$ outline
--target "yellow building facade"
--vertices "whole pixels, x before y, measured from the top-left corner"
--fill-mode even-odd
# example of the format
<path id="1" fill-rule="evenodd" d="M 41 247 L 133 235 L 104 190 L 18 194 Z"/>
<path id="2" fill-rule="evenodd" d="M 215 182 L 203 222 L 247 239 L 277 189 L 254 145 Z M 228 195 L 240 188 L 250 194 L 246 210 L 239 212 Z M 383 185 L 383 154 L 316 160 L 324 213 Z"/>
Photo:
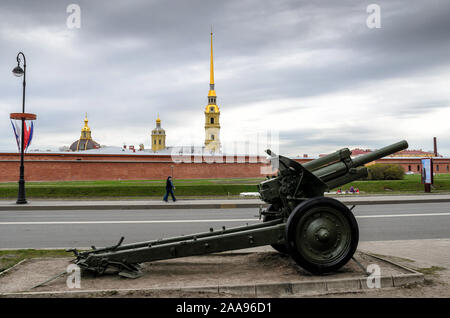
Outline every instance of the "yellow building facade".
<path id="1" fill-rule="evenodd" d="M 155 152 L 162 150 L 166 148 L 166 137 L 165 130 L 161 128 L 161 121 L 158 114 L 158 116 L 156 120 L 156 125 L 155 129 L 152 130 L 151 139 L 152 151 Z"/>
<path id="2" fill-rule="evenodd" d="M 208 103 L 205 109 L 205 147 L 208 151 L 213 152 L 220 152 L 220 111 L 216 101 L 217 97 L 215 91 L 214 76 L 213 53 L 213 34 L 211 31 L 211 45 L 210 68 L 210 89 L 208 95 Z"/>

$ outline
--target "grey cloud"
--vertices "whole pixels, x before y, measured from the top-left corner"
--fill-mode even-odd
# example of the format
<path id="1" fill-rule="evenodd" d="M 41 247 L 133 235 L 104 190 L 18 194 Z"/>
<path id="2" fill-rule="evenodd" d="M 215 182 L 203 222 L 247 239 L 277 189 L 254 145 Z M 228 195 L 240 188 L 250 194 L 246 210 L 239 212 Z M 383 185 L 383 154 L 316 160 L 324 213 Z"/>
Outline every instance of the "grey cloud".
<path id="1" fill-rule="evenodd" d="M 402 137 L 395 138 L 383 136 L 379 136 L 377 129 L 356 124 L 352 126 L 343 126 L 331 129 L 326 127 L 322 127 L 314 129 L 299 129 L 280 132 L 280 140 L 285 141 L 280 147 L 284 154 L 295 155 L 301 153 L 326 153 L 332 152 L 342 148 L 355 147 L 378 148 L 389 144 L 398 141 L 397 139 Z"/>
<path id="2" fill-rule="evenodd" d="M 122 125 L 150 130 L 157 112 L 167 119 L 165 123 L 166 131 L 184 121 L 177 117 L 178 112 L 191 112 L 191 116 L 202 116 L 208 87 L 209 47 L 209 24 L 214 24 L 214 49 L 218 100 L 223 112 L 249 102 L 276 101 L 281 98 L 301 98 L 354 89 L 389 79 L 412 76 L 426 70 L 437 70 L 450 64 L 450 32 L 450 6 L 444 1 L 390 1 L 378 1 L 382 10 L 382 29 L 372 30 L 366 27 L 366 7 L 371 1 L 266 1 L 120 1 L 76 1 L 82 8 L 82 28 L 71 32 L 70 46 L 77 52 L 66 52 L 65 47 L 53 49 L 30 42 L 20 42 L 4 34 L 0 41 L 0 103 L 8 105 L 8 112 L 16 110 L 20 103 L 20 82 L 13 78 L 10 73 L 18 50 L 24 50 L 29 60 L 29 80 L 27 90 L 27 107 L 39 115 L 39 127 L 43 135 L 66 131 L 76 131 L 67 143 L 77 138 L 84 111 L 89 112 L 101 128 L 116 127 Z M 49 1 L 2 1 L 0 8 L 0 25 L 4 32 L 15 31 L 25 32 L 46 27 L 50 32 L 65 31 L 66 2 Z M 310 52 L 317 50 L 333 50 L 343 55 L 338 63 L 321 65 L 300 63 L 280 65 L 269 68 L 265 64 L 295 52 Z M 431 102 L 411 105 L 400 99 L 390 116 L 406 117 L 417 112 L 425 113 L 435 109 L 448 107 L 448 101 L 437 98 Z M 356 128 L 339 132 L 339 141 L 324 139 L 319 145 L 330 148 L 335 145 L 362 142 L 352 138 L 357 132 Z M 293 135 L 285 134 L 288 147 L 317 146 L 317 132 L 309 132 L 301 145 Z M 372 136 L 381 133 L 377 130 L 358 135 L 367 142 L 379 140 Z M 9 136 L 9 123 L 3 120 L 0 130 L 1 136 Z M 11 145 L 11 139 L 0 137 L 0 145 Z M 233 68 L 238 60 L 247 68 Z M 221 73 L 232 72 L 229 76 L 220 81 Z M 378 146 L 390 137 L 381 135 Z M 327 131 L 331 137 L 337 135 L 337 131 Z M 289 115 L 289 108 L 280 110 Z M 185 79 L 186 83 L 176 84 L 181 79 Z M 204 67 L 204 75 L 197 68 Z M 189 73 L 189 67 L 195 70 Z"/>

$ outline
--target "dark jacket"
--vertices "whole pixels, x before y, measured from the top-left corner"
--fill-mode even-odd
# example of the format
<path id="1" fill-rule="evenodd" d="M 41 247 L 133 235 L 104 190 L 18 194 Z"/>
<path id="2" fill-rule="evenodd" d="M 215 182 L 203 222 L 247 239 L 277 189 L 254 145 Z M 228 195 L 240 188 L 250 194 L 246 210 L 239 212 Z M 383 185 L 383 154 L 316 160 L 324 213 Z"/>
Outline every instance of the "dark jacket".
<path id="1" fill-rule="evenodd" d="M 172 190 L 174 187 L 171 179 L 167 179 L 166 184 L 166 189 L 168 190 Z"/>

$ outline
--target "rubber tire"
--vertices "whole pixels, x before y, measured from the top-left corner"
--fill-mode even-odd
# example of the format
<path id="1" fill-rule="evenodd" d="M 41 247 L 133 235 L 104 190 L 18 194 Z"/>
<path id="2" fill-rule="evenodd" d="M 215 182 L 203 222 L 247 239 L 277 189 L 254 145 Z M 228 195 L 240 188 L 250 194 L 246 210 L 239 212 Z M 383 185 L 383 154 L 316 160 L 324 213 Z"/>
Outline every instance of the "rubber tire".
<path id="1" fill-rule="evenodd" d="M 353 214 L 348 207 L 339 201 L 331 198 L 321 197 L 316 197 L 308 200 L 298 205 L 290 215 L 286 223 L 285 236 L 286 245 L 289 253 L 296 263 L 306 270 L 314 274 L 322 274 L 335 271 L 345 265 L 352 257 L 357 249 L 359 238 L 359 231 L 357 222 Z M 329 264 L 325 264 L 313 263 L 302 255 L 301 251 L 296 245 L 297 228 L 298 224 L 309 210 L 321 206 L 325 206 L 333 208 L 341 212 L 344 217 L 348 222 L 350 226 L 350 242 L 343 256 Z"/>

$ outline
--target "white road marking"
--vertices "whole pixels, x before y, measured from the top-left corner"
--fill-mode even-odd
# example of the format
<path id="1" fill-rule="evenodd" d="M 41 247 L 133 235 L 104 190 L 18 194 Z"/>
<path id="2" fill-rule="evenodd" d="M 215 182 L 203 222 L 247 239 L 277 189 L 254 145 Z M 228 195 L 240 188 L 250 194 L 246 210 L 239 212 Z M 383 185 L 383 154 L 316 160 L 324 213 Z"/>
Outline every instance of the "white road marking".
<path id="1" fill-rule="evenodd" d="M 147 224 L 170 223 L 194 223 L 217 222 L 242 222 L 257 221 L 257 219 L 222 219 L 200 220 L 139 220 L 109 221 L 48 221 L 26 222 L 0 222 L 0 225 L 37 225 L 72 224 Z"/>
<path id="2" fill-rule="evenodd" d="M 0 222 L 0 225 L 59 225 L 82 224 L 151 224 L 174 223 L 197 223 L 230 222 L 246 222 L 259 221 L 253 217 L 252 219 L 225 219 L 191 220 L 131 220 L 115 221 L 111 220 L 101 221 L 47 221 L 25 222 Z M 380 218 L 411 217 L 450 216 L 450 212 L 448 213 L 432 213 L 410 214 L 400 214 L 378 215 L 370 215 L 354 216 L 359 219 L 366 218 Z"/>
<path id="3" fill-rule="evenodd" d="M 399 217 L 415 217 L 420 216 L 418 217 L 429 216 L 450 216 L 450 212 L 448 213 L 431 213 L 411 214 L 401 214 L 381 215 L 372 215 L 354 216 L 357 218 L 380 218 Z"/>

